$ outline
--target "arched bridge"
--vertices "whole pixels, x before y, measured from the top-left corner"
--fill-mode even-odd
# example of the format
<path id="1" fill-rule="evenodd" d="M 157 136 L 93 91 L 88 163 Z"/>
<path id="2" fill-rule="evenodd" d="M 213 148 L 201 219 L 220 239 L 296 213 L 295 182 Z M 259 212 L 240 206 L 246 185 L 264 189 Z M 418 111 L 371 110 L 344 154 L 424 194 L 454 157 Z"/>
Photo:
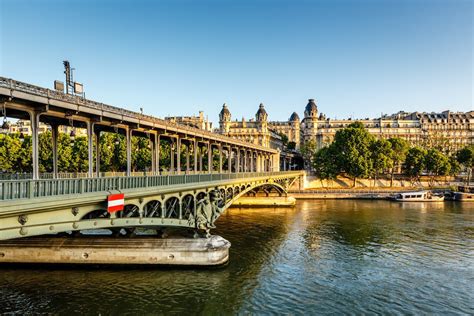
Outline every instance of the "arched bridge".
<path id="1" fill-rule="evenodd" d="M 114 230 L 124 228 L 143 227 L 157 229 L 164 227 L 176 227 L 191 228 L 202 234 L 209 234 L 209 230 L 214 227 L 214 222 L 235 200 L 244 195 L 258 191 L 264 192 L 268 196 L 283 196 L 294 182 L 304 175 L 300 170 L 286 172 L 268 172 L 151 176 L 26 180 L 0 181 L 0 240 L 64 232 L 104 228 Z M 117 212 L 109 212 L 107 208 L 107 198 L 114 193 L 124 193 L 124 209 Z"/>

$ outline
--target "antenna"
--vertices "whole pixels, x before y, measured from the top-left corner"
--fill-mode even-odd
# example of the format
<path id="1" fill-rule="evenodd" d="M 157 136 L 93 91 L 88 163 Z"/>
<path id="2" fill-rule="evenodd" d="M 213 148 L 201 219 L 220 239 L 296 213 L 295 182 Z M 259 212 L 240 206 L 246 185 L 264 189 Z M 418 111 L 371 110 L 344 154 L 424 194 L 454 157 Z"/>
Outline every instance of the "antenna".
<path id="1" fill-rule="evenodd" d="M 66 85 L 66 91 L 65 89 L 66 94 L 77 95 L 78 95 L 84 98 L 85 96 L 84 90 L 82 84 L 74 81 L 74 76 L 73 71 L 74 73 L 75 68 L 71 68 L 70 62 L 68 60 L 64 60 L 63 63 L 65 70 L 64 70 Z M 55 81 L 55 89 L 59 91 L 64 91 L 64 88 L 61 82 L 57 81 Z"/>

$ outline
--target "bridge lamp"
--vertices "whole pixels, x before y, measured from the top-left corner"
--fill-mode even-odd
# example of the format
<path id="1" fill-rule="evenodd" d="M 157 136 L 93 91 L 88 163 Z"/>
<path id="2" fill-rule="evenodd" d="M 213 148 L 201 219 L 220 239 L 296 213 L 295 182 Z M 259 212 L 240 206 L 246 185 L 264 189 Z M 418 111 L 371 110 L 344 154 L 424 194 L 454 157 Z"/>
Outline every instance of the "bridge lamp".
<path id="1" fill-rule="evenodd" d="M 5 117 L 1 128 L 5 130 L 9 130 L 10 126 L 9 122 L 7 120 L 5 115 Z"/>
<path id="2" fill-rule="evenodd" d="M 71 146 L 73 146 L 75 141 L 76 134 L 74 129 L 72 129 L 69 136 L 70 136 Z"/>
<path id="3" fill-rule="evenodd" d="M 10 125 L 8 121 L 7 122 L 6 109 L 6 105 L 4 104 L 3 108 L 3 112 L 4 118 L 3 123 L 1 128 L 5 130 L 8 130 L 10 127 Z"/>

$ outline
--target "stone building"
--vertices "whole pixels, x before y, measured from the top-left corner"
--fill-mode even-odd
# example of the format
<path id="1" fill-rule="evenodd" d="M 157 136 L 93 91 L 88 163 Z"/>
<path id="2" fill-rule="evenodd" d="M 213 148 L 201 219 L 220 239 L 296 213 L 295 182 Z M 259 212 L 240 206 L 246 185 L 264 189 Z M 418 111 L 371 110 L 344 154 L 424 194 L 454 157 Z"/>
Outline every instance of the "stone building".
<path id="1" fill-rule="evenodd" d="M 268 121 L 268 114 L 261 103 L 254 119 L 247 121 L 245 119 L 232 121 L 230 111 L 225 103 L 219 115 L 219 133 L 243 140 L 269 147 L 282 149 L 281 134 L 287 135 L 289 142 L 295 142 L 297 151 L 306 142 L 312 140 L 316 142 L 318 149 L 332 142 L 337 131 L 342 129 L 356 121 L 351 119 L 332 119 L 319 112 L 315 99 L 309 99 L 304 111 L 304 116 L 302 121 L 296 112 L 291 115 L 288 121 Z M 441 113 L 399 112 L 392 115 L 385 115 L 378 118 L 357 120 L 365 126 L 369 132 L 378 138 L 400 137 L 408 141 L 413 145 L 417 145 L 425 147 L 441 147 L 447 152 L 453 152 L 469 144 L 474 144 L 474 111 L 466 112 L 457 112 L 445 111 Z"/>
<path id="2" fill-rule="evenodd" d="M 204 118 L 204 113 L 203 111 L 199 111 L 199 115 L 197 116 L 181 116 L 165 117 L 164 119 L 177 124 L 185 125 L 201 129 L 208 131 L 212 131 L 212 122 L 211 122 L 206 118 Z"/>
<path id="3" fill-rule="evenodd" d="M 282 149 L 282 140 L 279 134 L 269 126 L 268 115 L 262 103 L 261 103 L 257 112 L 255 115 L 255 119 L 245 120 L 244 118 L 240 121 L 232 121 L 232 116 L 226 104 L 224 104 L 219 116 L 219 128 L 217 132 L 224 135 L 241 140 L 267 147 L 278 149 Z"/>

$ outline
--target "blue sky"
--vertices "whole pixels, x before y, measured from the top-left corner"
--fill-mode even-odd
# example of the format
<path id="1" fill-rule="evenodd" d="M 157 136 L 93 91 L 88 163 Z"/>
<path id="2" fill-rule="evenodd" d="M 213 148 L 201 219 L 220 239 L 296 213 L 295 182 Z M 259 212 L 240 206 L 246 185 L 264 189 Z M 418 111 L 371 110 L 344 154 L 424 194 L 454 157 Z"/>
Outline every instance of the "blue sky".
<path id="1" fill-rule="evenodd" d="M 271 120 L 286 120 L 294 110 L 302 117 L 307 98 L 316 98 L 320 111 L 333 118 L 356 118 L 373 117 L 402 110 L 412 111 L 473 110 L 473 2 L 469 0 L 431 1 L 412 0 L 382 1 L 371 0 L 283 1 L 106 1 L 0 0 L 0 75 L 50 88 L 55 79 L 63 79 L 62 60 L 68 59 L 76 69 L 76 80 L 83 83 L 88 98 L 138 111 L 141 106 L 146 113 L 158 116 L 196 114 L 202 109 L 215 123 L 223 102 L 227 102 L 234 118 L 253 118 L 260 102 L 265 104 Z"/>

